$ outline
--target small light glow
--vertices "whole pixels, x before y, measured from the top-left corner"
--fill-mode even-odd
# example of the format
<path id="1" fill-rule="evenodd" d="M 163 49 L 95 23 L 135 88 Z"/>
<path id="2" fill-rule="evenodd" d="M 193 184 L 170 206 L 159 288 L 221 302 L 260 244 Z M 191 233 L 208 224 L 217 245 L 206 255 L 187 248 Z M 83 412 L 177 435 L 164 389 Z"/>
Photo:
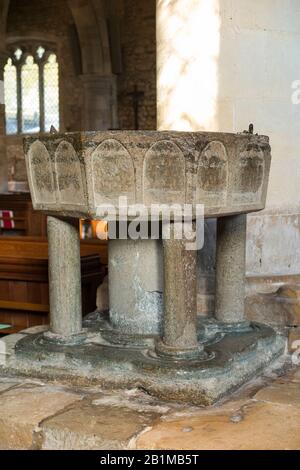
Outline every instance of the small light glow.
<path id="1" fill-rule="evenodd" d="M 21 58 L 23 54 L 22 50 L 19 48 L 17 48 L 14 53 L 15 58 L 19 61 Z"/>
<path id="2" fill-rule="evenodd" d="M 45 48 L 44 48 L 41 46 L 39 46 L 37 50 L 37 54 L 40 60 L 41 58 L 42 60 L 42 56 L 43 57 L 45 52 Z"/>

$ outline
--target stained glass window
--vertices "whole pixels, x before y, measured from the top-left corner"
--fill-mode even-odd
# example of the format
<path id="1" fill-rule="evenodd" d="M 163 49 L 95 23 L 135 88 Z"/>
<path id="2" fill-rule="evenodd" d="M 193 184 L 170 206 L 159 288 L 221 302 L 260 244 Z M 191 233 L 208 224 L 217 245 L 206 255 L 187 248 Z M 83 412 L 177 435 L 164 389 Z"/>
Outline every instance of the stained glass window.
<path id="1" fill-rule="evenodd" d="M 4 91 L 6 110 L 6 130 L 7 134 L 16 134 L 18 131 L 18 114 L 17 91 L 17 72 L 16 68 L 13 64 L 11 59 L 9 59 L 4 69 Z"/>
<path id="2" fill-rule="evenodd" d="M 22 67 L 21 71 L 22 97 L 22 133 L 32 133 L 40 131 L 40 120 L 39 97 L 39 68 L 32 56 L 28 56 L 25 63 Z"/>
<path id="3" fill-rule="evenodd" d="M 59 73 L 57 59 L 55 54 L 51 54 L 49 57 L 47 62 L 44 67 L 44 98 L 45 120 L 45 131 L 49 132 L 52 124 L 57 130 L 59 127 Z"/>
<path id="4" fill-rule="evenodd" d="M 24 49 L 20 47 L 15 48 L 4 69 L 5 104 L 6 106 L 6 130 L 7 134 L 29 133 L 42 132 L 49 132 L 52 125 L 59 130 L 59 67 L 56 54 L 42 45 Z"/>

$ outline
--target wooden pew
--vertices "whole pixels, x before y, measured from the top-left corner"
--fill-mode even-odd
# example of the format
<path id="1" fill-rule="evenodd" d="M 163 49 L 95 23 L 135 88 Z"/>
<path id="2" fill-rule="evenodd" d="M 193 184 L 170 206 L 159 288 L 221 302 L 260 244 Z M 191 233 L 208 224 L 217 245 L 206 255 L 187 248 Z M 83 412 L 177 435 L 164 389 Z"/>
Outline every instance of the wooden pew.
<path id="1" fill-rule="evenodd" d="M 34 237 L 0 237 L 0 324 L 8 324 L 12 327 L 6 330 L 1 330 L 1 334 L 6 333 L 14 333 L 32 326 L 49 323 L 48 266 L 48 244 L 46 238 Z M 99 240 L 81 241 L 82 294 L 82 306 L 84 315 L 96 309 L 96 291 L 106 273 L 107 259 L 107 243 Z"/>

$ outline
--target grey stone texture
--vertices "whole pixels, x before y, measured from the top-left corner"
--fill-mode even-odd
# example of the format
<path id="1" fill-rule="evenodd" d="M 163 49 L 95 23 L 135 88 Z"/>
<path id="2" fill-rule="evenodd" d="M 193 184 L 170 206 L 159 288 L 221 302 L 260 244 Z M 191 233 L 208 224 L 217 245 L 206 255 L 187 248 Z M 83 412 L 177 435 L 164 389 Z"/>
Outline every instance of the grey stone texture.
<path id="1" fill-rule="evenodd" d="M 244 322 L 244 312 L 246 213 L 262 209 L 265 204 L 271 155 L 268 137 L 249 134 L 231 134 L 199 132 L 108 131 L 56 134 L 39 139 L 27 138 L 25 142 L 26 162 L 34 208 L 50 214 L 50 288 L 53 292 L 54 319 L 51 323 L 51 332 L 24 336 L 16 345 L 16 354 L 8 359 L 7 369 L 49 378 L 61 377 L 69 381 L 81 384 L 92 381 L 108 387 L 139 387 L 158 397 L 202 405 L 212 404 L 247 381 L 283 353 L 287 341 L 268 327 Z M 79 241 L 72 220 L 79 217 L 101 219 L 113 208 L 110 219 L 122 221 L 119 197 L 126 197 L 128 204 L 144 204 L 148 213 L 153 204 L 165 205 L 173 213 L 170 238 L 162 237 L 164 241 L 121 239 L 109 241 L 109 312 L 95 312 L 86 319 L 80 347 L 74 342 L 63 342 L 56 336 L 75 335 L 81 332 L 79 301 L 73 294 L 79 290 Z M 195 219 L 198 204 L 204 205 L 205 218 L 218 217 L 217 281 L 216 320 L 197 319 L 197 252 L 186 248 L 188 240 L 176 236 L 178 225 L 174 213 L 174 205 L 192 204 Z M 162 215 L 162 231 L 164 236 L 169 227 Z M 54 341 L 44 341 L 50 335 Z"/>
<path id="2" fill-rule="evenodd" d="M 159 240 L 120 240 L 109 240 L 109 293 L 110 321 L 115 328 L 123 333 L 135 335 L 155 335 L 160 334 L 162 317 L 163 303 L 163 278 L 162 245 Z"/>
<path id="3" fill-rule="evenodd" d="M 30 188 L 35 209 L 62 215 L 99 219 L 103 218 L 103 210 L 118 203 L 120 196 L 126 196 L 129 203 L 144 203 L 149 209 L 152 204 L 192 204 L 195 210 L 196 204 L 205 204 L 205 217 L 245 213 L 264 209 L 271 156 L 268 137 L 246 134 L 168 132 L 144 131 L 111 131 L 109 132 L 88 132 L 50 135 L 37 139 L 31 136 L 25 140 L 25 152 Z"/>
<path id="4" fill-rule="evenodd" d="M 224 217 L 218 219 L 217 234 L 216 276 L 216 304 L 215 315 L 217 320 L 226 323 L 237 323 L 245 321 L 245 310 L 244 306 L 245 292 L 245 267 L 246 245 L 246 215 L 241 215 Z"/>
<path id="5" fill-rule="evenodd" d="M 81 332 L 82 324 L 81 294 L 80 242 L 78 221 L 70 219 L 66 220 L 49 216 L 48 221 L 49 261 L 49 290 L 51 319 L 51 333 L 65 337 L 69 337 L 77 334 Z"/>
<path id="6" fill-rule="evenodd" d="M 197 307 L 196 284 L 196 262 L 197 256 L 195 250 L 187 250 L 186 245 L 187 241 L 175 239 L 176 228 L 177 222 L 173 222 L 170 228 L 170 239 L 163 239 L 164 265 L 164 301 L 163 332 L 162 341 L 159 341 L 157 348 L 158 353 L 162 354 L 187 357 L 197 355 L 202 348 L 198 345 L 197 332 Z M 182 229 L 181 222 L 178 227 Z"/>
<path id="7" fill-rule="evenodd" d="M 246 305 L 247 315 L 250 320 L 268 324 L 275 327 L 300 327 L 300 285 L 287 283 L 272 292 L 249 293 L 246 299 Z"/>

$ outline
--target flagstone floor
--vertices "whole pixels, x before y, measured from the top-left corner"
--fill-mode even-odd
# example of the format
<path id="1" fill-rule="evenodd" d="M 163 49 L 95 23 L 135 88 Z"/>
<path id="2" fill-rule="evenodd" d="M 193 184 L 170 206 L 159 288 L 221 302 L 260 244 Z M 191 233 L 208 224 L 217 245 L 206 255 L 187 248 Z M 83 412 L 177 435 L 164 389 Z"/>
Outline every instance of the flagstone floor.
<path id="1" fill-rule="evenodd" d="M 60 384 L 46 383 L 36 380 L 4 377 L 0 378 L 0 449 L 149 449 L 183 450 L 226 449 L 300 449 L 300 367 L 287 370 L 279 376 L 270 370 L 263 378 L 251 382 L 228 400 L 208 408 L 199 408 L 182 404 L 162 402 L 138 390 L 104 391 L 97 387 L 75 388 Z"/>

